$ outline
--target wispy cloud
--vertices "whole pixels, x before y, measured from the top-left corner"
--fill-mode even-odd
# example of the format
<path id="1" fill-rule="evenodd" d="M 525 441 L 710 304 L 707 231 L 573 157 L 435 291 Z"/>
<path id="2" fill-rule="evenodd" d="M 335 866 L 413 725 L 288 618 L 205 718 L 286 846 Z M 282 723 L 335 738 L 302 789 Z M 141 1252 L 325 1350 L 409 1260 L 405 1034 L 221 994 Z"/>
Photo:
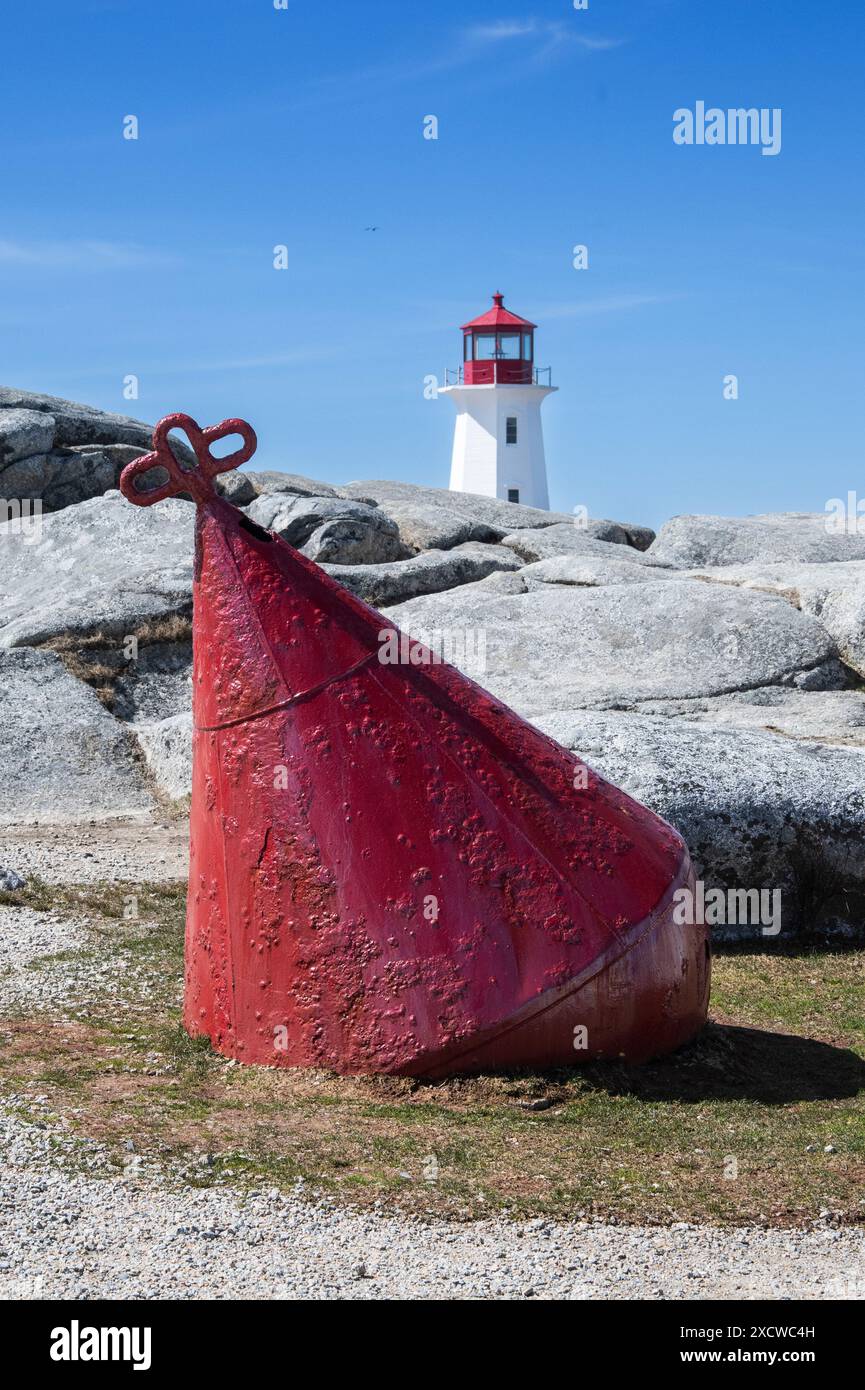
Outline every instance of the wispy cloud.
<path id="1" fill-rule="evenodd" d="M 168 253 L 135 244 L 96 240 L 81 240 L 19 241 L 0 239 L 0 266 L 5 265 L 90 270 L 121 269 L 135 267 L 162 267 L 176 263 L 177 258 Z"/>
<path id="2" fill-rule="evenodd" d="M 629 41 L 621 38 L 594 37 L 580 33 L 580 20 L 576 16 L 574 23 L 544 20 L 529 16 L 523 19 L 507 19 L 464 26 L 452 32 L 445 45 L 437 51 L 420 56 L 395 58 L 381 65 L 348 73 L 332 73 L 317 82 L 319 97 L 328 92 L 330 101 L 355 101 L 357 87 L 380 89 L 387 85 L 395 85 L 442 76 L 475 63 L 484 50 L 496 47 L 508 50 L 507 56 L 530 66 L 541 65 L 570 51 L 599 52 L 616 48 Z"/>
<path id="3" fill-rule="evenodd" d="M 574 46 L 589 51 L 604 51 L 621 46 L 627 40 L 581 34 L 573 23 L 528 18 L 524 20 L 501 20 L 486 24 L 472 25 L 463 32 L 468 43 L 481 46 L 499 44 L 518 39 L 534 40 L 541 45 L 543 53 Z"/>
<path id="4" fill-rule="evenodd" d="M 523 21 L 500 20 L 490 24 L 483 24 L 472 26 L 465 31 L 467 37 L 471 40 L 477 42 L 494 42 L 519 37 L 524 37 L 537 31 L 537 22 L 533 20 Z"/>

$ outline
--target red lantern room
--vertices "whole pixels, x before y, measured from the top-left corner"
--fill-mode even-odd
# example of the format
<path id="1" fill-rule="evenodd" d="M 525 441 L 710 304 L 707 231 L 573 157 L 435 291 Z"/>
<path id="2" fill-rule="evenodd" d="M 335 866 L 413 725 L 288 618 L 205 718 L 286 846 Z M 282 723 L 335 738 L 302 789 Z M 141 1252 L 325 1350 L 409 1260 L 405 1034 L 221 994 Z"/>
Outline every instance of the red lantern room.
<path id="1" fill-rule="evenodd" d="M 509 385 L 532 384 L 534 377 L 534 331 L 537 325 L 503 308 L 503 293 L 497 292 L 493 297 L 493 308 L 463 326 L 464 342 L 463 382 L 467 385 Z"/>

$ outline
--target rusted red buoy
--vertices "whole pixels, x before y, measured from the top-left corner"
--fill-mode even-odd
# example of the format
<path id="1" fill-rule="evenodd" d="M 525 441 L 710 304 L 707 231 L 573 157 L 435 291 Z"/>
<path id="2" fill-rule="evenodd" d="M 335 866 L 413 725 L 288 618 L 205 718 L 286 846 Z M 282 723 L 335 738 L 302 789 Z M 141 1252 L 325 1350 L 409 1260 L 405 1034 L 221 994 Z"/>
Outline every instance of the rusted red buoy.
<path id="1" fill-rule="evenodd" d="M 705 1020 L 710 981 L 706 928 L 674 921 L 673 893 L 693 885 L 688 851 L 676 831 L 454 669 L 434 662 L 420 643 L 391 641 L 395 627 L 274 534 L 264 531 L 214 491 L 212 477 L 249 459 L 257 446 L 253 429 L 238 419 L 202 431 L 187 415 L 172 415 L 155 427 L 153 452 L 128 465 L 119 484 L 125 497 L 139 506 L 185 492 L 197 503 L 194 591 L 194 760 L 186 955 L 185 1025 L 191 1033 L 208 1035 L 217 1049 L 244 1062 L 433 1076 L 484 1069 L 573 1063 L 599 1057 L 650 1058 L 689 1040 Z M 198 459 L 198 469 L 182 468 L 167 445 L 171 428 L 186 431 Z M 244 443 L 230 458 L 213 458 L 211 444 L 236 433 Z M 140 492 L 136 480 L 159 465 L 169 480 L 154 491 Z M 381 659 L 396 650 L 409 660 Z"/>

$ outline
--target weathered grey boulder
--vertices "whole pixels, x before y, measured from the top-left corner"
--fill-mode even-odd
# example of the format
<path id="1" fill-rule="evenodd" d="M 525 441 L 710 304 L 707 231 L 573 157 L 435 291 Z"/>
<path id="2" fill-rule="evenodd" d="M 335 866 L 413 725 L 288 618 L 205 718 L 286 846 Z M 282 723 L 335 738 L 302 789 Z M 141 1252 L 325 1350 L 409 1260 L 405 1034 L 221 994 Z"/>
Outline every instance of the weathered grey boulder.
<path id="1" fill-rule="evenodd" d="M 411 632 L 464 627 L 486 631 L 487 671 L 481 683 L 525 716 L 578 706 L 637 707 L 641 701 L 682 699 L 777 684 L 808 684 L 817 689 L 843 685 L 844 677 L 831 640 L 819 622 L 775 597 L 731 587 L 672 579 L 662 583 L 626 584 L 600 588 L 544 585 L 522 595 L 503 596 L 479 587 L 417 597 L 390 610 L 389 617 Z"/>
<path id="2" fill-rule="evenodd" d="M 554 525 L 559 527 L 570 526 L 580 531 L 589 538 L 635 549 L 644 552 L 655 538 L 655 532 L 649 528 L 607 519 L 564 517 L 560 514 L 556 514 Z"/>
<path id="3" fill-rule="evenodd" d="M 674 517 L 663 526 L 649 549 L 649 557 L 664 564 L 687 569 L 780 561 L 812 562 L 843 561 L 865 559 L 865 534 L 837 534 L 827 529 L 828 514 L 824 513 L 777 513 L 745 517 L 724 517 L 709 515 L 685 515 Z"/>
<path id="4" fill-rule="evenodd" d="M 7 892 L 15 892 L 27 887 L 27 881 L 13 869 L 4 866 L 0 866 L 0 890 Z"/>
<path id="5" fill-rule="evenodd" d="M 446 549 L 469 540 L 497 542 L 510 533 L 508 524 L 515 519 L 507 513 L 501 514 L 496 523 L 478 517 L 460 503 L 453 507 L 448 500 L 457 494 L 442 491 L 438 495 L 441 501 L 409 502 L 388 500 L 383 503 L 389 515 L 398 522 L 403 542 L 415 553 L 431 548 Z M 639 540 L 639 549 L 646 549 L 655 533 L 614 522 L 592 519 L 578 529 L 583 537 L 632 547 Z M 561 514 L 539 513 L 540 516 L 553 517 L 544 529 L 544 534 L 551 530 L 576 528 L 573 518 L 556 520 Z M 537 535 L 538 526 L 525 528 Z M 512 507 L 513 504 L 497 503 L 497 507 Z M 517 508 L 521 513 L 533 511 L 528 508 Z"/>
<path id="6" fill-rule="evenodd" d="M 797 607 L 816 616 L 835 641 L 843 661 L 860 675 L 865 675 L 865 560 L 844 562 L 808 563 L 781 562 L 713 567 L 688 572 L 699 579 L 736 585 L 778 595 Z"/>
<path id="7" fill-rule="evenodd" d="M 781 936 L 842 923 L 861 927 L 865 921 L 865 854 L 865 758 L 858 752 L 796 743 L 770 734 L 716 728 L 658 716 L 590 711 L 564 711 L 539 717 L 536 722 L 547 733 L 585 759 L 595 769 L 675 825 L 688 843 L 698 875 L 708 888 L 781 890 Z M 752 934 L 730 926 L 718 935 Z"/>
<path id="8" fill-rule="evenodd" d="M 510 571 L 494 571 L 482 579 L 463 586 L 466 599 L 476 588 L 482 598 L 490 593 L 503 594 L 522 594 L 528 592 L 528 587 L 522 577 L 523 569 Z"/>
<path id="9" fill-rule="evenodd" d="M 641 551 L 647 550 L 654 540 L 656 534 L 653 529 L 628 522 L 614 522 L 589 519 L 586 524 L 590 535 L 598 539 L 611 541 L 618 540 L 618 536 L 613 534 L 613 528 L 624 533 L 624 540 L 619 542 Z"/>
<path id="10" fill-rule="evenodd" d="M 364 566 L 323 566 L 331 575 L 370 605 L 379 608 L 401 603 L 406 599 L 421 594 L 434 594 L 468 584 L 498 570 L 517 570 L 519 565 L 512 552 L 500 546 L 469 542 L 445 551 L 432 550 L 395 563 Z"/>
<path id="11" fill-rule="evenodd" d="M 572 517 L 484 496 L 419 485 L 393 480 L 377 480 L 351 482 L 337 489 L 339 495 L 352 499 L 365 498 L 372 499 L 387 509 L 392 502 L 416 506 L 443 505 L 473 520 L 486 523 L 502 534 L 520 527 L 547 526 L 556 521 L 573 521 Z"/>
<path id="12" fill-rule="evenodd" d="M 0 472 L 0 488 L 5 498 L 40 500 L 44 512 L 53 512 L 87 499 L 98 496 L 115 487 L 121 470 L 105 451 L 89 449 L 85 451 L 66 449 L 20 459 Z"/>
<path id="13" fill-rule="evenodd" d="M 188 614 L 191 608 L 194 509 L 185 502 L 172 498 L 146 508 L 132 506 L 115 491 L 70 507 L 41 518 L 41 539 L 31 544 L 10 522 L 0 525 L 0 648 L 43 643 L 63 635 L 101 632 L 119 637 L 135 633 L 142 624 L 174 614 Z"/>
<path id="14" fill-rule="evenodd" d="M 126 465 L 142 455 L 140 447 L 132 444 L 117 443 L 95 446 L 90 444 L 71 446 L 55 452 L 68 455 L 88 457 L 97 455 L 108 459 L 113 466 L 118 480 Z M 172 443 L 178 456 L 191 463 L 191 451 L 183 448 L 180 441 L 172 439 Z"/>
<path id="15" fill-rule="evenodd" d="M 143 422 L 50 396 L 0 387 L 0 498 L 5 500 L 40 499 L 43 512 L 55 511 L 115 488 L 124 465 L 152 447 L 152 428 Z M 190 447 L 182 435 L 171 435 L 170 442 L 175 456 L 187 463 L 195 461 Z"/>
<path id="16" fill-rule="evenodd" d="M 385 563 L 402 558 L 405 554 L 396 523 L 378 508 L 338 498 L 304 497 L 286 494 L 263 494 L 246 509 L 250 518 L 258 524 L 275 532 L 310 558 L 322 563 L 367 564 Z"/>
<path id="17" fill-rule="evenodd" d="M 113 718 L 86 685 L 67 672 L 57 656 L 47 652 L 23 650 L 0 652 L 0 726 L 3 730 L 3 756 L 0 760 L 0 823 L 60 822 L 146 815 L 153 807 L 124 726 Z"/>
<path id="18" fill-rule="evenodd" d="M 641 551 L 647 550 L 655 536 L 655 532 L 649 528 L 642 527 L 607 519 L 566 517 L 557 514 L 552 526 L 562 529 L 569 527 L 579 531 L 585 536 L 591 539 L 628 547 Z"/>
<path id="19" fill-rule="evenodd" d="M 111 711 L 117 717 L 136 724 L 157 722 L 189 711 L 192 697 L 192 643 L 188 640 L 156 641 L 141 645 L 133 659 L 123 661 L 119 676 L 114 683 Z"/>
<path id="20" fill-rule="evenodd" d="M 370 525 L 367 520 L 343 518 L 331 520 L 316 528 L 300 548 L 304 555 L 320 564 L 360 565 L 382 563 L 397 560 L 405 555 L 405 548 L 400 541 L 398 531 L 389 529 L 395 525 L 382 515 L 382 523 Z"/>
<path id="21" fill-rule="evenodd" d="M 465 586 L 463 596 L 467 599 L 472 588 L 477 586 L 482 596 L 491 591 L 503 594 L 521 594 L 550 585 L 589 587 L 600 587 L 624 583 L 640 583 L 680 576 L 680 571 L 632 562 L 630 558 L 621 559 L 613 558 L 616 548 L 601 542 L 599 548 L 605 547 L 611 554 L 563 554 L 525 565 L 516 572 L 494 572 L 472 586 Z"/>
<path id="22" fill-rule="evenodd" d="M 619 558 L 616 549 L 610 548 L 609 554 L 570 553 L 557 555 L 537 562 L 526 564 L 520 572 L 526 591 L 536 586 L 552 584 L 597 587 L 625 583 L 643 583 L 677 576 L 677 571 L 643 563 L 633 563 L 631 557 Z"/>
<path id="23" fill-rule="evenodd" d="M 614 535 L 609 539 L 603 539 L 591 534 L 585 527 L 577 526 L 572 521 L 563 523 L 557 522 L 543 529 L 519 529 L 505 535 L 501 543 L 511 548 L 526 563 L 537 562 L 557 556 L 578 555 L 592 555 L 616 559 L 621 563 L 631 563 L 652 566 L 659 563 L 651 557 L 651 552 L 646 553 L 622 542 L 617 542 Z"/>
<path id="24" fill-rule="evenodd" d="M 217 475 L 214 480 L 215 489 L 223 497 L 236 506 L 245 507 L 255 500 L 259 494 L 254 484 L 252 475 L 246 472 L 234 470 Z"/>
<path id="25" fill-rule="evenodd" d="M 143 755 L 148 771 L 159 794 L 175 802 L 192 794 L 192 716 L 190 710 L 153 723 L 139 723 L 134 726 L 134 732 Z"/>
<path id="26" fill-rule="evenodd" d="M 519 529 L 545 528 L 557 524 L 574 525 L 575 516 L 530 507 L 480 495 L 427 487 L 390 480 L 372 480 L 352 483 L 338 489 L 340 495 L 355 499 L 374 499 L 390 513 L 394 504 L 421 508 L 443 506 L 472 522 L 489 526 L 497 539 Z M 648 528 L 600 519 L 591 519 L 585 525 L 584 534 L 593 538 L 645 549 L 652 541 L 655 533 Z"/>
<path id="27" fill-rule="evenodd" d="M 337 497 L 335 489 L 328 484 L 299 475 L 274 471 L 232 471 L 216 476 L 216 490 L 235 505 L 243 507 L 251 503 L 259 496 L 284 493 L 312 497 Z"/>
<path id="28" fill-rule="evenodd" d="M 721 695 L 681 701 L 645 701 L 640 706 L 640 713 L 657 713 L 669 717 L 682 717 L 692 722 L 705 722 L 723 726 L 769 732 L 804 741 L 865 747 L 865 691 L 856 689 L 838 690 L 805 690 L 781 686 L 772 686 Z"/>
<path id="29" fill-rule="evenodd" d="M 458 510 L 436 502 L 415 503 L 388 502 L 386 506 L 387 514 L 397 523 L 401 538 L 408 552 L 417 553 L 433 549 L 446 550 L 467 541 L 494 542 L 500 538 L 501 529 L 466 515 Z M 443 500 L 449 495 L 442 493 Z"/>
<path id="30" fill-rule="evenodd" d="M 8 465 L 26 458 L 47 453 L 53 445 L 55 430 L 55 417 L 43 412 L 17 408 L 0 411 L 0 478 Z"/>
<path id="31" fill-rule="evenodd" d="M 140 446 L 141 452 L 151 449 L 152 426 L 127 416 L 99 410 L 94 407 L 47 395 L 6 387 L 0 387 L 0 419 L 4 411 L 19 410 L 42 413 L 54 420 L 53 446 L 65 446 L 125 443 Z"/>

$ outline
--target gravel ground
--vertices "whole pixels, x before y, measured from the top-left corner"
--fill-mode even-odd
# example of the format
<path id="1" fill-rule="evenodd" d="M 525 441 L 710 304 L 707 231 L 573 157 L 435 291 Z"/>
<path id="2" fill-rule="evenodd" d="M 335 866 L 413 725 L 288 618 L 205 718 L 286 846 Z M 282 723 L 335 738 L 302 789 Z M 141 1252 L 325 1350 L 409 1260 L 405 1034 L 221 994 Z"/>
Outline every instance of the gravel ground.
<path id="1" fill-rule="evenodd" d="M 17 1013 L 23 1010 L 50 1010 L 61 1016 L 78 1016 L 97 997 L 104 1008 L 115 1005 L 118 1011 L 124 1010 L 133 983 L 140 992 L 148 990 L 154 978 L 150 969 L 125 951 L 121 937 L 110 940 L 92 928 L 90 918 L 0 905 L 0 1007 L 5 1014 Z"/>
<path id="2" fill-rule="evenodd" d="M 39 1129 L 9 1117 L 0 1119 L 0 1297 L 80 1299 L 252 1298 L 259 1299 L 527 1299 L 773 1299 L 865 1297 L 865 1234 L 824 1229 L 806 1231 L 720 1230 L 679 1225 L 666 1229 L 491 1220 L 463 1226 L 356 1212 L 297 1193 L 262 1192 L 242 1199 L 230 1190 L 175 1190 L 132 1158 L 124 1176 L 96 1176 L 107 1164 L 97 1146 L 84 1146 L 50 1127 Z"/>
<path id="3" fill-rule="evenodd" d="M 34 968 L 34 963 L 60 952 L 81 952 L 88 933 L 89 919 L 62 917 L 58 914 L 0 905 L 0 1000 L 5 1011 L 26 1006 L 45 1007 L 54 1004 L 67 1008 L 81 998 L 81 989 L 86 987 L 95 967 L 85 960 L 71 960 L 62 970 Z"/>
<path id="4" fill-rule="evenodd" d="M 104 881 L 165 882 L 186 878 L 188 864 L 188 823 L 149 824 L 119 821 L 49 827 L 43 825 L 18 827 L 0 826 L 0 865 L 15 870 L 24 877 L 34 874 L 49 883 L 66 884 Z"/>
<path id="5" fill-rule="evenodd" d="M 808 1230 L 718 1229 L 677 1224 L 665 1229 L 498 1219 L 461 1225 L 351 1210 L 299 1187 L 287 1196 L 273 1190 L 250 1195 L 226 1187 L 197 1189 L 131 1155 L 122 1173 L 99 1145 L 69 1135 L 40 1098 L 8 1096 L 0 1113 L 0 1298 L 501 1299 L 730 1299 L 865 1298 L 865 1232 L 822 1227 Z M 123 963 L 121 942 L 109 949 L 84 916 L 75 917 L 0 907 L 0 1004 L 69 1013 L 93 993 L 105 994 Z M 184 873 L 186 827 L 99 826 L 1 833 L 0 864 L 53 881 L 173 879 Z M 26 1124 L 14 1111 L 21 1104 L 44 1119 Z M 32 963 L 59 952 L 61 959 L 32 969 Z"/>

